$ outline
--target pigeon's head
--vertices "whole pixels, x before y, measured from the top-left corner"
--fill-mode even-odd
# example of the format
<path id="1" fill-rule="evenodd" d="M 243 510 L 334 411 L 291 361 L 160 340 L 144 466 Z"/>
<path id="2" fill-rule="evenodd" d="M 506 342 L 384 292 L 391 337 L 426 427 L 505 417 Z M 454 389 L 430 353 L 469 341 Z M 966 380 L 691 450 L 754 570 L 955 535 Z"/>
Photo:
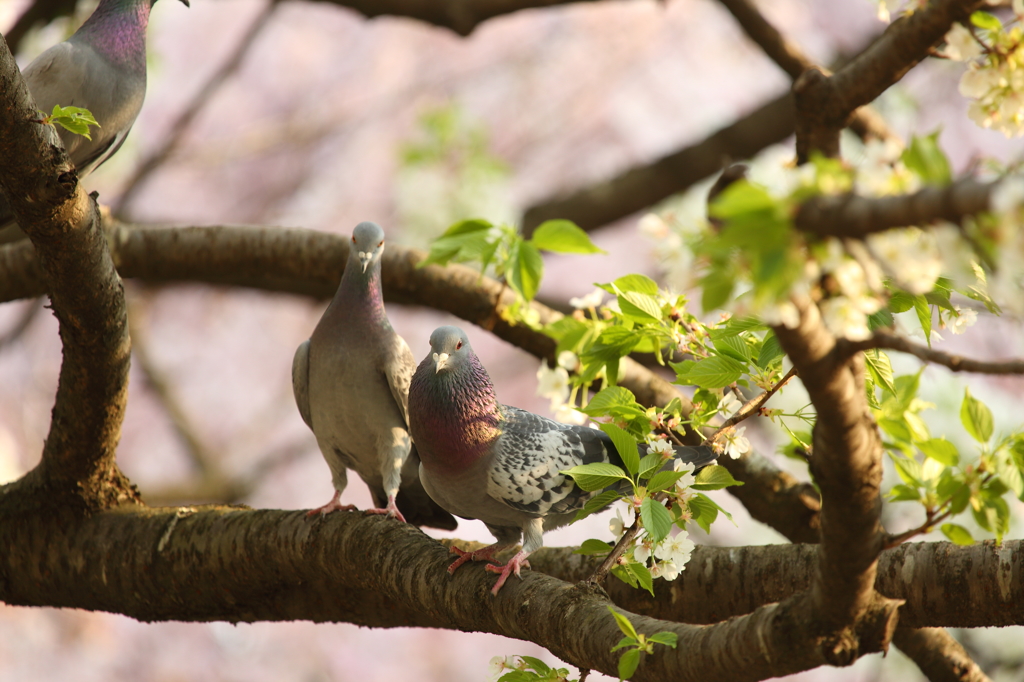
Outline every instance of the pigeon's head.
<path id="1" fill-rule="evenodd" d="M 357 259 L 364 274 L 371 265 L 379 261 L 383 253 L 385 236 L 381 227 L 374 222 L 361 222 L 355 228 L 352 235 L 350 249 L 351 249 L 350 260 Z"/>
<path id="2" fill-rule="evenodd" d="M 470 356 L 472 352 L 467 336 L 460 328 L 453 326 L 443 326 L 436 329 L 430 337 L 431 355 L 434 365 L 435 374 L 452 371 L 470 365 Z"/>

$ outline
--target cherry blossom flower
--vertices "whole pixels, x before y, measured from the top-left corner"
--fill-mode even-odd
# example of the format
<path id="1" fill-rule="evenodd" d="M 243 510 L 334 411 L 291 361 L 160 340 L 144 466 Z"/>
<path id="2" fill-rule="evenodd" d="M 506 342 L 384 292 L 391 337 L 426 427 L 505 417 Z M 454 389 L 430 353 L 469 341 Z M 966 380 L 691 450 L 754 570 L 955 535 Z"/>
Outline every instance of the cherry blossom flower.
<path id="1" fill-rule="evenodd" d="M 959 306 L 953 306 L 957 314 L 949 323 L 949 329 L 954 334 L 961 334 L 965 332 L 967 328 L 974 325 L 977 319 L 977 312 L 971 309 L 963 309 Z"/>
<path id="2" fill-rule="evenodd" d="M 695 547 L 694 543 L 689 537 L 687 531 L 682 531 L 674 536 L 667 538 L 659 545 L 654 550 L 654 555 L 658 560 L 668 561 L 681 568 L 687 564 Z"/>
<path id="3" fill-rule="evenodd" d="M 616 516 L 609 521 L 609 529 L 615 538 L 620 538 L 624 533 L 627 528 L 631 527 L 634 521 L 633 512 L 628 508 L 625 519 L 621 514 L 621 509 L 616 509 Z"/>
<path id="4" fill-rule="evenodd" d="M 743 403 L 737 398 L 735 394 L 730 392 L 725 394 L 719 403 L 718 410 L 722 417 L 727 419 L 733 416 L 742 407 Z"/>
<path id="5" fill-rule="evenodd" d="M 673 471 L 680 472 L 686 472 L 683 476 L 679 478 L 675 485 L 678 492 L 683 493 L 689 489 L 695 482 L 695 477 L 693 473 L 695 468 L 693 462 L 685 462 L 677 459 L 674 464 Z"/>
<path id="6" fill-rule="evenodd" d="M 723 452 L 734 459 L 738 459 L 742 455 L 750 451 L 751 447 L 748 439 L 743 436 L 745 429 L 745 425 L 728 430 L 723 437 L 724 441 L 719 444 Z"/>
<path id="7" fill-rule="evenodd" d="M 592 292 L 582 297 L 576 297 L 570 298 L 570 305 L 577 309 L 595 309 L 602 304 L 606 292 L 599 288 L 595 288 Z"/>
<path id="8" fill-rule="evenodd" d="M 948 31 L 944 38 L 946 45 L 939 53 L 949 59 L 956 61 L 967 61 L 977 58 L 983 54 L 982 46 L 970 31 L 960 23 L 954 23 L 953 27 Z"/>

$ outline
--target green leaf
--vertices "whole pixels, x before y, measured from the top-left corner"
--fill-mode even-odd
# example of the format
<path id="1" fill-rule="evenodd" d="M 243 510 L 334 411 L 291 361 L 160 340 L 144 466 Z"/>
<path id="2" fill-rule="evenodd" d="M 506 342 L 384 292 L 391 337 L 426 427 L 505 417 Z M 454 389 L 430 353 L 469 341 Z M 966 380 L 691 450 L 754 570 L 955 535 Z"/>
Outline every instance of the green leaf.
<path id="1" fill-rule="evenodd" d="M 768 367 L 774 360 L 783 355 L 783 351 L 774 331 L 769 331 L 766 335 L 759 351 L 756 362 L 757 366 L 763 369 Z"/>
<path id="2" fill-rule="evenodd" d="M 675 485 L 677 481 L 685 475 L 685 472 L 667 471 L 660 471 L 651 478 L 647 486 L 648 492 L 652 494 L 669 488 Z"/>
<path id="3" fill-rule="evenodd" d="M 868 316 L 868 322 L 869 330 L 873 332 L 881 328 L 891 328 L 895 323 L 891 309 L 884 308 Z"/>
<path id="4" fill-rule="evenodd" d="M 880 386 L 889 393 L 895 395 L 896 391 L 893 381 L 893 373 L 889 359 L 887 355 L 876 349 L 864 352 L 865 364 L 876 384 Z"/>
<path id="5" fill-rule="evenodd" d="M 586 555 L 606 555 L 614 548 L 611 544 L 595 539 L 586 539 L 578 549 L 574 550 L 573 554 Z"/>
<path id="6" fill-rule="evenodd" d="M 981 443 L 986 443 L 991 437 L 993 430 L 993 420 L 991 412 L 985 404 L 971 396 L 969 388 L 965 390 L 964 399 L 961 406 L 960 417 L 965 428 L 974 439 Z"/>
<path id="7" fill-rule="evenodd" d="M 620 480 L 628 480 L 626 473 L 620 468 L 611 464 L 598 462 L 589 464 L 579 465 L 560 473 L 571 476 L 579 487 L 588 492 L 600 490 L 616 483 Z"/>
<path id="8" fill-rule="evenodd" d="M 641 503 L 641 517 L 644 527 L 655 543 L 659 543 L 666 538 L 671 530 L 673 523 L 672 516 L 662 503 L 650 497 L 645 497 Z"/>
<path id="9" fill-rule="evenodd" d="M 703 310 L 707 313 L 720 308 L 730 301 L 735 287 L 735 277 L 730 273 L 711 271 L 700 279 L 699 285 L 702 291 L 701 303 Z"/>
<path id="10" fill-rule="evenodd" d="M 677 375 L 676 383 L 691 384 L 704 388 L 723 388 L 735 382 L 746 370 L 746 366 L 734 359 L 723 356 L 714 356 L 698 361 L 689 367 L 686 375 Z"/>
<path id="11" fill-rule="evenodd" d="M 528 667 L 543 675 L 549 673 L 551 669 L 549 666 L 539 659 L 524 655 L 519 655 L 520 658 L 526 663 Z"/>
<path id="12" fill-rule="evenodd" d="M 631 562 L 625 566 L 635 577 L 639 585 L 649 592 L 654 597 L 653 582 L 653 578 L 648 568 L 643 564 L 635 562 Z"/>
<path id="13" fill-rule="evenodd" d="M 602 510 L 623 495 L 614 490 L 608 490 L 601 493 L 589 500 L 577 513 L 573 520 L 574 523 L 592 514 Z"/>
<path id="14" fill-rule="evenodd" d="M 47 122 L 59 124 L 67 130 L 75 134 L 82 136 L 91 141 L 91 137 L 89 133 L 89 126 L 101 127 L 92 114 L 88 109 L 73 106 L 63 107 L 55 105 L 50 115 L 46 118 Z"/>
<path id="15" fill-rule="evenodd" d="M 656 633 L 647 637 L 648 641 L 668 646 L 672 648 L 677 648 L 678 636 L 674 633 L 665 631 L 663 632 Z"/>
<path id="16" fill-rule="evenodd" d="M 636 475 L 639 471 L 640 457 L 638 451 L 636 439 L 626 431 L 612 423 L 600 424 L 600 429 L 608 435 L 623 461 L 629 474 Z"/>
<path id="17" fill-rule="evenodd" d="M 745 180 L 741 180 L 732 184 L 713 201 L 709 207 L 709 216 L 724 220 L 731 220 L 754 213 L 770 212 L 774 210 L 776 201 L 765 188 Z"/>
<path id="18" fill-rule="evenodd" d="M 915 460 L 893 455 L 891 459 L 898 474 L 903 481 L 908 485 L 915 487 L 920 487 L 923 485 L 921 467 L 919 463 Z"/>
<path id="19" fill-rule="evenodd" d="M 951 443 L 944 438 L 932 438 L 925 441 L 918 443 L 918 446 L 925 455 L 947 466 L 956 466 L 959 461 L 958 451 L 955 445 Z"/>
<path id="20" fill-rule="evenodd" d="M 652 474 L 663 466 L 665 462 L 660 453 L 654 452 L 643 457 L 639 465 L 639 477 L 643 479 L 651 478 Z"/>
<path id="21" fill-rule="evenodd" d="M 611 414 L 618 410 L 640 408 L 636 402 L 634 394 L 627 389 L 617 386 L 610 386 L 604 388 L 593 397 L 582 411 L 591 416 L 599 416 Z"/>
<path id="22" fill-rule="evenodd" d="M 638 640 L 632 637 L 624 637 L 609 651 L 613 652 L 620 649 L 627 647 L 635 647 L 639 644 Z"/>
<path id="23" fill-rule="evenodd" d="M 734 479 L 730 472 L 725 467 L 718 465 L 710 465 L 702 469 L 696 474 L 693 489 L 703 491 L 716 490 L 731 486 L 736 486 L 743 485 L 743 483 Z"/>
<path id="24" fill-rule="evenodd" d="M 521 242 L 518 249 L 514 249 L 509 261 L 506 277 L 510 286 L 528 301 L 532 301 L 536 294 L 543 274 L 543 261 L 539 251 L 536 246 L 528 242 Z"/>
<path id="25" fill-rule="evenodd" d="M 890 500 L 895 501 L 916 501 L 921 499 L 920 491 L 915 487 L 903 484 L 898 484 L 893 486 L 888 495 Z"/>
<path id="26" fill-rule="evenodd" d="M 489 221 L 478 219 L 471 219 L 458 222 L 449 227 L 442 235 L 431 244 L 428 257 L 418 264 L 416 268 L 421 268 L 431 264 L 446 265 L 452 261 L 464 261 L 478 258 L 482 260 L 488 251 L 492 253 L 496 243 L 491 244 L 493 226 Z"/>
<path id="27" fill-rule="evenodd" d="M 638 640 L 638 635 L 632 623 L 623 615 L 614 610 L 611 606 L 605 607 L 611 612 L 621 632 L 625 635 Z"/>
<path id="28" fill-rule="evenodd" d="M 951 173 L 948 160 L 938 144 L 939 130 L 930 135 L 923 137 L 914 136 L 909 146 L 902 154 L 902 160 L 908 169 L 918 174 L 926 184 L 944 186 L 949 184 L 951 180 Z"/>
<path id="29" fill-rule="evenodd" d="M 615 280 L 613 283 L 614 288 L 621 292 L 632 292 L 654 296 L 658 294 L 658 287 L 656 282 L 647 276 L 639 274 L 629 274 Z"/>
<path id="30" fill-rule="evenodd" d="M 537 227 L 530 241 L 539 249 L 562 253 L 579 253 L 583 254 L 606 253 L 605 251 L 594 245 L 587 233 L 570 220 L 548 220 Z"/>
<path id="31" fill-rule="evenodd" d="M 716 350 L 723 355 L 727 356 L 744 364 L 750 360 L 750 348 L 741 336 L 733 335 L 716 335 L 712 332 L 711 336 Z"/>
<path id="32" fill-rule="evenodd" d="M 619 660 L 618 667 L 618 673 L 620 680 L 627 680 L 633 675 L 638 667 L 640 659 L 640 653 L 639 649 L 630 649 L 622 654 Z"/>
<path id="33" fill-rule="evenodd" d="M 1010 450 L 1003 448 L 997 453 L 996 464 L 996 471 L 1000 479 L 1019 499 L 1024 500 L 1024 477 L 1020 468 L 1015 461 L 1014 454 Z"/>
<path id="34" fill-rule="evenodd" d="M 691 515 L 691 519 L 695 522 L 707 533 L 709 533 L 711 524 L 716 520 L 719 513 L 719 507 L 709 498 L 701 493 L 699 493 L 687 502 L 687 507 Z"/>
<path id="35" fill-rule="evenodd" d="M 1002 28 L 1002 22 L 995 16 L 987 12 L 981 11 L 976 11 L 971 14 L 970 19 L 971 23 L 980 28 L 997 33 L 1001 32 Z"/>
<path id="36" fill-rule="evenodd" d="M 650 322 L 657 322 L 661 320 L 661 307 L 656 298 L 652 296 L 635 292 L 622 292 L 617 298 L 620 309 L 623 314 L 641 323 Z"/>
<path id="37" fill-rule="evenodd" d="M 917 296 L 914 300 L 914 308 L 923 331 L 928 345 L 930 348 L 930 337 L 932 330 L 932 311 L 926 300 L 923 296 Z"/>
<path id="38" fill-rule="evenodd" d="M 974 541 L 970 533 L 967 529 L 960 525 L 952 523 L 943 523 L 940 528 L 943 534 L 951 541 L 958 545 L 972 545 Z"/>

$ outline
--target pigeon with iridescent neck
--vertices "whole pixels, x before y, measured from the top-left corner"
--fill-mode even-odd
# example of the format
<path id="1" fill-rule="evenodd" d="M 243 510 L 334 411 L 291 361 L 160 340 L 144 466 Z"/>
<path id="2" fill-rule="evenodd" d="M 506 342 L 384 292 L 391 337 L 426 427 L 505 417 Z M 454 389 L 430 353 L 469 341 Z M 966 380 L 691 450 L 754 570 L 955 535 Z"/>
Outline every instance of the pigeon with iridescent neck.
<path id="1" fill-rule="evenodd" d="M 489 565 L 485 568 L 500 575 L 491 593 L 496 595 L 513 571 L 518 577 L 530 554 L 541 547 L 543 533 L 571 522 L 578 510 L 601 491 L 584 492 L 569 476 L 559 473 L 578 465 L 603 462 L 625 467 L 608 434 L 589 427 L 559 423 L 527 411 L 498 403 L 491 379 L 460 328 L 447 326 L 436 329 L 430 337 L 431 350 L 413 375 L 409 396 L 410 428 L 420 456 L 420 479 L 428 494 L 442 507 L 458 517 L 482 520 L 498 542 L 471 553 L 452 547 L 452 552 L 461 555 L 449 567 L 450 574 L 469 560 L 491 561 L 496 552 L 525 539 L 522 548 L 503 566 Z M 674 457 L 702 468 L 717 458 L 710 447 L 676 447 Z M 641 456 L 647 454 L 646 444 L 638 447 Z"/>
<path id="2" fill-rule="evenodd" d="M 420 525 L 453 530 L 458 523 L 427 496 L 418 479 L 418 458 L 408 431 L 407 405 L 409 384 L 415 365 L 409 346 L 392 328 L 384 310 L 381 285 L 381 258 L 384 248 L 384 231 L 372 222 L 362 222 L 354 229 L 349 248 L 349 256 L 337 293 L 308 340 L 301 344 L 294 355 L 292 374 L 294 394 L 301 417 L 313 432 L 332 473 L 334 495 L 328 503 L 309 512 L 310 516 L 355 508 L 340 504 L 340 496 L 347 484 L 347 469 L 353 469 L 369 487 L 377 508 L 368 510 Z"/>
<path id="3" fill-rule="evenodd" d="M 101 127 L 90 129 L 91 140 L 58 127 L 57 131 L 80 179 L 115 154 L 124 141 L 141 109 L 146 91 L 146 53 L 145 36 L 151 8 L 156 0 L 101 0 L 94 12 L 70 38 L 46 50 L 23 70 L 23 75 L 38 109 L 48 116 L 55 105 L 88 108 Z M 7 229 L 13 222 L 6 199 L 0 194 L 0 243 L 18 238 L 18 232 Z M 180 0 L 188 7 L 189 0 Z"/>

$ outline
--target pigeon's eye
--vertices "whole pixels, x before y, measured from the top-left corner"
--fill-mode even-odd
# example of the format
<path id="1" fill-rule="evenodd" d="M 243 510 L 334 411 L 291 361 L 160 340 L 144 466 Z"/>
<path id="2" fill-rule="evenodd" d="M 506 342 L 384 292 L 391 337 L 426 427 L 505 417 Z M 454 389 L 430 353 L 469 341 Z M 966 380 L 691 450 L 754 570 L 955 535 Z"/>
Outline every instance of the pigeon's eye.
<path id="1" fill-rule="evenodd" d="M 381 240 L 378 245 L 378 248 L 384 245 L 384 240 Z"/>
<path id="2" fill-rule="evenodd" d="M 462 347 L 462 340 L 458 341 L 455 348 L 456 350 L 460 350 Z"/>
<path id="3" fill-rule="evenodd" d="M 354 244 L 356 243 L 356 239 L 354 235 L 353 235 L 351 239 L 352 243 Z"/>

